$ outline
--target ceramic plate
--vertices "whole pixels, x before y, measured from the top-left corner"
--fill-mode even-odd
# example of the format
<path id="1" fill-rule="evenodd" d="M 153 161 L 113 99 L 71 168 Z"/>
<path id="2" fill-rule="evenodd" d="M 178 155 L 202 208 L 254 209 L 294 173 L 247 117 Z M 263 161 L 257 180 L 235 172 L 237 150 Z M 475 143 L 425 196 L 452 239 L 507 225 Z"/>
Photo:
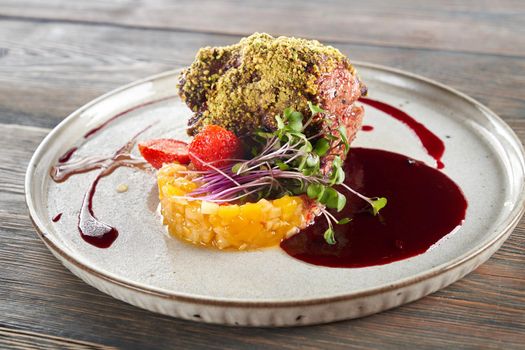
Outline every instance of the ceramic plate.
<path id="1" fill-rule="evenodd" d="M 410 114 L 444 140 L 446 146 L 443 171 L 461 187 L 469 203 L 464 223 L 458 231 L 445 237 L 424 254 L 389 264 L 362 268 L 330 268 L 311 265 L 290 257 L 279 248 L 245 252 L 226 252 L 196 247 L 166 236 L 157 211 L 156 182 L 151 174 L 123 167 L 101 181 L 94 198 L 94 210 L 99 219 L 118 228 L 120 235 L 110 248 L 99 249 L 81 240 L 77 227 L 79 209 L 84 195 L 96 172 L 73 176 L 64 183 L 54 183 L 49 176 L 50 167 L 71 147 L 80 147 L 73 157 L 112 154 L 140 130 L 152 125 L 139 139 L 170 137 L 186 139 L 185 126 L 191 112 L 177 96 L 176 86 L 178 71 L 172 71 L 131 84 L 104 95 L 71 114 L 46 137 L 33 156 L 26 175 L 26 197 L 31 217 L 40 237 L 58 259 L 71 271 L 89 284 L 121 300 L 152 311 L 187 319 L 232 325 L 279 326 L 314 324 L 368 315 L 415 300 L 446 286 L 464 276 L 489 258 L 511 233 L 524 211 L 524 163 L 523 148 L 513 131 L 490 110 L 465 95 L 427 79 L 392 69 L 364 63 L 356 65 L 369 90 L 369 96 L 398 107 Z M 433 166 L 435 162 L 425 151 L 415 134 L 403 124 L 368 106 L 364 122 L 374 126 L 373 132 L 361 132 L 353 145 L 387 150 L 407 155 Z M 84 139 L 86 132 L 102 125 L 116 115 L 120 114 L 92 137 Z M 124 183 L 130 189 L 120 194 L 115 188 Z M 59 213 L 64 213 L 58 222 L 51 220 Z"/>

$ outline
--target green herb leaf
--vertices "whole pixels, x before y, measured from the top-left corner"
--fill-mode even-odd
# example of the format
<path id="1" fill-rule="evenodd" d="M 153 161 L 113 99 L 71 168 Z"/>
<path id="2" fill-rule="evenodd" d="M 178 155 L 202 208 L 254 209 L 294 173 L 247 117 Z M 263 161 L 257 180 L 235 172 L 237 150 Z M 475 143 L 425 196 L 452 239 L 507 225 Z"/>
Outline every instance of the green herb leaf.
<path id="1" fill-rule="evenodd" d="M 385 207 L 387 204 L 387 199 L 384 197 L 377 197 L 371 199 L 371 203 L 374 216 L 375 215 L 377 215 L 381 209 Z"/>
<path id="2" fill-rule="evenodd" d="M 293 122 L 300 121 L 302 122 L 303 118 L 303 116 L 301 112 L 295 111 L 293 111 L 288 114 L 287 119 L 289 122 Z"/>
<path id="3" fill-rule="evenodd" d="M 333 168 L 340 168 L 342 165 L 342 161 L 340 157 L 339 156 L 335 156 L 333 160 Z"/>
<path id="4" fill-rule="evenodd" d="M 336 223 L 339 225 L 343 225 L 349 223 L 351 220 L 352 222 L 352 219 L 347 217 L 343 218 Z"/>
<path id="5" fill-rule="evenodd" d="M 283 114 L 285 119 L 288 120 L 290 116 L 293 111 L 291 107 L 288 107 L 283 110 Z"/>
<path id="6" fill-rule="evenodd" d="M 324 232 L 324 236 L 323 234 L 325 240 L 328 244 L 332 245 L 336 244 L 335 236 L 335 232 L 332 227 L 330 227 Z"/>
<path id="7" fill-rule="evenodd" d="M 330 148 L 330 144 L 328 140 L 324 138 L 322 138 L 318 140 L 317 141 L 314 148 L 314 152 L 321 157 L 325 155 Z"/>
<path id="8" fill-rule="evenodd" d="M 324 186 L 320 184 L 316 184 L 312 183 L 313 184 L 309 184 L 307 188 L 307 194 L 309 198 L 314 199 L 318 197 L 324 192 Z"/>
<path id="9" fill-rule="evenodd" d="M 323 113 L 326 111 L 317 105 L 314 105 L 312 102 L 308 101 L 307 103 L 310 110 L 312 114 L 312 116 L 314 116 L 319 113 Z"/>
<path id="10" fill-rule="evenodd" d="M 339 192 L 338 191 L 338 195 L 336 208 L 339 213 L 345 206 L 346 204 L 346 197 L 342 194 Z"/>
<path id="11" fill-rule="evenodd" d="M 315 167 L 319 165 L 320 163 L 320 159 L 318 155 L 314 153 L 309 153 L 307 157 L 306 164 L 309 167 Z"/>
<path id="12" fill-rule="evenodd" d="M 327 189 L 325 193 L 328 193 L 326 197 L 326 205 L 328 208 L 332 208 L 337 210 L 339 212 L 343 209 L 346 203 L 346 197 L 331 187 L 327 188 Z"/>
<path id="13" fill-rule="evenodd" d="M 335 184 L 342 184 L 344 182 L 345 178 L 345 173 L 340 166 L 338 169 L 337 167 L 335 179 Z"/>
<path id="14" fill-rule="evenodd" d="M 324 204 L 329 208 L 335 208 L 337 207 L 338 193 L 334 188 L 330 187 L 326 187 L 326 188 L 322 196 L 319 200 L 322 204 Z"/>
<path id="15" fill-rule="evenodd" d="M 284 129 L 285 127 L 284 121 L 282 119 L 279 115 L 276 115 L 275 117 L 277 124 L 277 128 L 280 129 Z"/>
<path id="16" fill-rule="evenodd" d="M 301 120 L 298 120 L 294 121 L 289 121 L 288 123 L 288 127 L 292 130 L 297 132 L 301 132 L 303 128 L 303 125 Z"/>
<path id="17" fill-rule="evenodd" d="M 346 132 L 346 128 L 342 125 L 337 129 L 340 135 L 345 148 L 345 153 L 347 153 L 348 152 L 350 147 Z"/>
<path id="18" fill-rule="evenodd" d="M 237 174 L 241 168 L 243 164 L 241 163 L 237 163 L 233 165 L 231 171 L 235 174 Z"/>
<path id="19" fill-rule="evenodd" d="M 290 166 L 279 159 L 278 158 L 275 162 L 276 164 L 279 168 L 279 169 L 283 171 L 291 169 L 290 168 Z"/>
<path id="20" fill-rule="evenodd" d="M 310 142 L 309 141 L 305 141 L 304 145 L 299 148 L 299 150 L 307 153 L 312 151 L 312 146 Z"/>

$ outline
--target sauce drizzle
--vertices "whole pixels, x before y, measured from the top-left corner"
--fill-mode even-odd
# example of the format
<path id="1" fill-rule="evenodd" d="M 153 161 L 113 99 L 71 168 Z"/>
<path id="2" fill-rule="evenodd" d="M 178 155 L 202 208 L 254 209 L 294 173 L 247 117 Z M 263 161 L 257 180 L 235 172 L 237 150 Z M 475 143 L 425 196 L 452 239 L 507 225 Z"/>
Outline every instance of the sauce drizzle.
<path id="1" fill-rule="evenodd" d="M 76 147 L 72 147 L 72 148 L 65 152 L 58 160 L 59 163 L 64 163 L 70 160 L 70 159 L 75 152 L 76 152 L 78 148 Z"/>
<path id="2" fill-rule="evenodd" d="M 437 168 L 440 169 L 444 168 L 444 164 L 441 160 L 445 150 L 445 146 L 442 140 L 422 124 L 409 115 L 405 112 L 391 105 L 375 100 L 361 97 L 358 101 L 371 106 L 393 117 L 406 125 L 415 132 L 428 154 L 436 160 Z"/>
<path id="3" fill-rule="evenodd" d="M 58 183 L 66 181 L 71 176 L 88 172 L 97 169 L 101 170 L 91 184 L 84 196 L 78 218 L 78 229 L 83 239 L 87 242 L 99 248 L 106 248 L 110 246 L 118 236 L 118 230 L 96 218 L 93 211 L 93 198 L 98 184 L 101 179 L 109 175 L 118 168 L 123 166 L 150 171 L 151 169 L 148 163 L 141 159 L 132 156 L 131 152 L 138 136 L 149 128 L 149 126 L 137 134 L 127 143 L 111 156 L 94 156 L 59 164 L 51 168 L 50 173 L 53 180 Z"/>
<path id="4" fill-rule="evenodd" d="M 389 202 L 376 217 L 371 214 L 367 203 L 355 196 L 347 195 L 347 204 L 341 213 L 332 212 L 338 219 L 349 216 L 353 220 L 347 224 L 334 226 L 337 244 L 329 246 L 322 236 L 328 225 L 320 218 L 312 225 L 293 236 L 282 241 L 281 246 L 283 250 L 293 257 L 312 264 L 333 267 L 361 267 L 385 264 L 417 255 L 425 252 L 434 244 L 461 225 L 466 215 L 467 202 L 460 189 L 451 179 L 441 172 L 420 162 L 399 154 L 381 150 L 361 148 L 351 148 L 344 166 L 346 177 L 345 184 L 367 196 L 385 196 Z M 345 189 L 338 189 L 344 194 Z"/>

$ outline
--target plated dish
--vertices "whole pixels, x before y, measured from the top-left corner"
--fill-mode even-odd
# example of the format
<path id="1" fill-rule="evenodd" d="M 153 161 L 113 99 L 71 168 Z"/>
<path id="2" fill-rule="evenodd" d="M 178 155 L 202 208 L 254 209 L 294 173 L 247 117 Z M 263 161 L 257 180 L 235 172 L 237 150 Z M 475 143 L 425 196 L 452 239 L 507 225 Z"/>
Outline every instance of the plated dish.
<path id="1" fill-rule="evenodd" d="M 163 313 L 191 319 L 232 324 L 261 325 L 309 324 L 365 315 L 419 298 L 463 276 L 489 257 L 512 230 L 523 210 L 523 153 L 513 133 L 496 116 L 468 98 L 420 78 L 375 66 L 353 65 L 337 50 L 315 42 L 256 34 L 231 47 L 202 49 L 190 68 L 140 82 L 107 95 L 76 112 L 47 137 L 35 155 L 27 174 L 28 204 L 33 219 L 46 244 L 75 273 L 98 288 L 128 302 Z M 465 153 L 469 154 L 470 166 L 461 167 Z"/>

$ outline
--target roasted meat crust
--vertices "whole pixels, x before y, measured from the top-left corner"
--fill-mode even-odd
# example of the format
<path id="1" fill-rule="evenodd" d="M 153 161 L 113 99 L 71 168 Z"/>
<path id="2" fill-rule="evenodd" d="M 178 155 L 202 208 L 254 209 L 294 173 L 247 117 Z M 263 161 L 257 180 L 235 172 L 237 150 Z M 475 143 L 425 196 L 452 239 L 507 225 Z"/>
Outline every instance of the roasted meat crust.
<path id="1" fill-rule="evenodd" d="M 284 37 L 274 38 L 266 34 L 256 33 L 237 44 L 225 47 L 205 48 L 201 49 L 192 65 L 182 73 L 179 87 L 181 97 L 194 112 L 194 116 L 189 121 L 188 132 L 191 136 L 196 133 L 206 124 L 220 125 L 242 136 L 258 128 L 263 128 L 271 130 L 275 128 L 275 115 L 280 114 L 285 108 L 290 107 L 303 113 L 307 117 L 311 114 L 307 106 L 308 101 L 319 104 L 328 112 L 316 117 L 316 127 L 325 131 L 347 122 L 351 115 L 353 104 L 366 90 L 348 59 L 335 48 L 323 45 L 316 41 Z"/>

